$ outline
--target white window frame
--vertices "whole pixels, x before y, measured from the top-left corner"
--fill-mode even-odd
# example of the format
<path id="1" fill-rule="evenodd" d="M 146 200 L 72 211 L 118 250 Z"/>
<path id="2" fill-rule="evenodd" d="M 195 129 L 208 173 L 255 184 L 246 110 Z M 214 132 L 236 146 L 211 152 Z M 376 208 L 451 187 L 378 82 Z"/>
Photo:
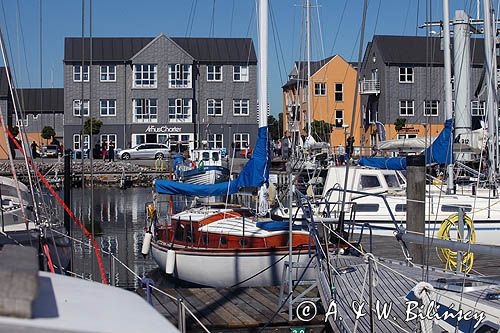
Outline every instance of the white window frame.
<path id="1" fill-rule="evenodd" d="M 424 116 L 435 117 L 437 117 L 439 114 L 439 100 L 425 100 L 424 103 Z"/>
<path id="2" fill-rule="evenodd" d="M 471 101 L 471 115 L 474 116 L 485 116 L 485 101 L 476 100 L 472 100 L 474 101 Z"/>
<path id="3" fill-rule="evenodd" d="M 171 151 L 178 151 L 178 145 L 180 141 L 181 146 L 181 150 L 185 150 L 189 151 L 193 149 L 194 149 L 194 135 L 190 133 L 178 133 L 174 134 L 169 134 L 169 146 Z"/>
<path id="4" fill-rule="evenodd" d="M 104 142 L 103 138 L 104 139 L 106 140 L 106 150 L 107 148 L 108 150 L 110 141 L 111 141 L 113 141 L 115 145 L 115 149 L 116 149 L 117 139 L 117 134 L 100 134 L 100 139 L 101 145 L 102 147 L 102 142 Z M 114 138 L 111 140 L 110 139 L 110 138 Z"/>
<path id="5" fill-rule="evenodd" d="M 414 83 L 414 68 L 412 67 L 399 67 L 399 76 L 398 74 L 399 83 Z"/>
<path id="6" fill-rule="evenodd" d="M 169 123 L 179 123 L 192 122 L 192 99 L 186 98 L 168 98 L 168 113 Z"/>
<path id="7" fill-rule="evenodd" d="M 192 87 L 192 65 L 188 64 L 169 64 L 168 67 L 169 73 L 168 71 L 169 77 L 169 88 L 177 89 L 190 88 Z"/>
<path id="8" fill-rule="evenodd" d="M 317 96 L 326 96 L 326 82 L 315 82 L 314 85 L 314 95 Z"/>
<path id="9" fill-rule="evenodd" d="M 399 100 L 399 115 L 405 117 L 409 117 L 414 116 L 415 112 L 414 104 L 414 100 Z M 410 113 L 409 111 L 411 111 L 411 115 Z M 404 114 L 403 112 L 404 110 Z"/>
<path id="10" fill-rule="evenodd" d="M 343 102 L 344 100 L 344 94 L 343 87 L 344 89 L 344 84 L 340 82 L 336 82 L 335 84 L 334 82 L 334 101 L 337 102 Z M 342 99 L 337 99 L 337 94 L 341 94 Z M 340 85 L 341 89 L 339 90 L 337 90 L 337 85 Z"/>
<path id="11" fill-rule="evenodd" d="M 100 74 L 99 79 L 100 77 L 100 82 L 116 82 L 116 65 L 100 65 Z"/>
<path id="12" fill-rule="evenodd" d="M 233 99 L 233 116 L 249 116 L 250 104 L 249 99 Z M 242 112 L 245 111 L 246 109 L 246 112 Z"/>
<path id="13" fill-rule="evenodd" d="M 209 148 L 214 149 L 219 149 L 224 147 L 224 145 L 223 134 L 219 133 L 214 133 L 212 134 L 208 134 L 207 139 L 208 144 Z"/>
<path id="14" fill-rule="evenodd" d="M 207 65 L 207 81 L 210 82 L 222 82 L 223 80 L 223 65 Z M 212 78 L 209 77 L 213 76 L 212 77 Z"/>
<path id="15" fill-rule="evenodd" d="M 158 100 L 155 98 L 133 98 L 133 123 L 158 123 Z M 141 105 L 138 105 L 138 101 L 141 101 Z M 140 107 L 141 113 L 137 112 Z M 154 105 L 151 104 L 154 100 Z M 154 113 L 150 112 L 154 110 Z"/>
<path id="16" fill-rule="evenodd" d="M 246 142 L 248 145 L 249 148 L 250 144 L 250 134 L 248 133 L 243 133 L 234 133 L 233 136 L 233 141 L 235 149 L 243 149 L 246 147 L 242 144 Z M 244 140 L 244 137 L 246 137 L 246 140 Z M 239 143 L 239 147 L 238 145 Z"/>
<path id="17" fill-rule="evenodd" d="M 77 117 L 81 117 L 82 116 L 81 109 L 81 101 L 80 99 L 76 99 L 74 100 L 73 101 L 73 115 Z M 89 116 L 90 114 L 90 108 L 89 101 L 88 99 L 84 99 L 83 102 L 83 117 Z"/>
<path id="18" fill-rule="evenodd" d="M 398 134 L 397 139 L 398 137 L 398 140 L 404 139 L 403 140 L 407 139 L 416 138 L 418 137 L 418 135 L 414 133 L 405 133 L 403 134 Z"/>
<path id="19" fill-rule="evenodd" d="M 233 68 L 233 81 L 236 82 L 248 82 L 249 80 L 249 66 L 247 65 L 234 65 Z"/>
<path id="20" fill-rule="evenodd" d="M 116 99 L 100 99 L 99 103 L 100 111 L 100 116 L 105 117 L 116 117 L 117 101 Z M 113 113 L 110 112 L 112 109 Z"/>
<path id="21" fill-rule="evenodd" d="M 132 148 L 133 148 L 141 144 L 146 143 L 146 134 L 142 133 L 135 133 L 137 134 L 132 134 L 131 147 Z M 139 137 L 143 137 L 143 142 L 139 143 L 137 143 L 137 138 Z"/>
<path id="22" fill-rule="evenodd" d="M 133 88 L 147 88 L 145 89 L 157 88 L 157 64 L 133 64 Z M 141 78 L 136 78 L 138 74 Z"/>
<path id="23" fill-rule="evenodd" d="M 207 99 L 207 115 L 210 116 L 223 116 L 223 99 Z"/>
<path id="24" fill-rule="evenodd" d="M 344 110 L 342 109 L 335 109 L 334 112 L 335 112 L 334 117 L 335 115 L 335 127 L 338 128 L 342 128 L 344 123 Z M 337 117 L 337 113 L 338 111 L 342 113 L 342 117 L 340 118 L 339 118 Z M 340 126 L 337 126 L 337 121 L 340 119 L 341 123 Z"/>
<path id="25" fill-rule="evenodd" d="M 73 150 L 81 150 L 82 147 L 81 142 L 81 137 L 83 137 L 83 149 L 89 149 L 90 147 L 90 136 L 86 134 L 84 135 L 78 134 L 74 134 L 73 137 Z M 77 147 L 78 144 L 78 149 Z"/>
<path id="26" fill-rule="evenodd" d="M 73 82 L 82 82 L 82 65 L 80 64 L 76 64 L 78 65 L 73 65 Z M 89 65 L 84 65 L 83 68 L 83 76 L 84 82 L 89 82 Z M 77 80 L 77 76 L 78 74 L 79 78 Z M 78 67 L 78 71 L 77 69 Z"/>

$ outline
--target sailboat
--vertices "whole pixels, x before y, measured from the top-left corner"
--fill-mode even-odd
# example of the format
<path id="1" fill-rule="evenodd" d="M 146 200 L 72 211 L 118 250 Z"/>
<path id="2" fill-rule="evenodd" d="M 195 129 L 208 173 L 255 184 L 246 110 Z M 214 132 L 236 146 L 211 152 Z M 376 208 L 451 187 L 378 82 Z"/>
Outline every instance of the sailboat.
<path id="1" fill-rule="evenodd" d="M 308 262 L 310 262 L 309 232 L 301 225 L 294 225 L 289 239 L 289 222 L 278 222 L 259 217 L 249 209 L 222 204 L 220 206 L 208 205 L 192 208 L 170 216 L 165 219 L 158 213 L 169 209 L 162 208 L 160 200 L 149 208 L 150 219 L 142 253 L 148 253 L 150 241 L 152 256 L 162 270 L 182 280 L 202 285 L 218 287 L 243 286 L 266 286 L 279 284 L 284 277 L 284 267 L 291 247 L 294 265 L 293 272 L 295 279 L 303 274 Z M 258 138 L 252 156 L 236 179 L 212 185 L 186 184 L 163 180 L 155 180 L 155 193 L 162 195 L 216 196 L 236 194 L 243 188 L 260 188 L 268 181 L 269 163 L 267 116 L 266 112 L 260 112 Z M 267 55 L 268 5 L 267 0 L 260 0 L 259 13 L 259 105 L 267 105 Z"/>

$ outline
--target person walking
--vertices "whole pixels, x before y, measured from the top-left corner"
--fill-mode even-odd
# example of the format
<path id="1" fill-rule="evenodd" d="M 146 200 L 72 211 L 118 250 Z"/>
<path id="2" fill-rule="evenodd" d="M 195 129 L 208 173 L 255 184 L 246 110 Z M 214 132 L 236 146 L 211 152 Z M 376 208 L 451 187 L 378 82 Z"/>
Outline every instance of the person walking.
<path id="1" fill-rule="evenodd" d="M 337 149 L 337 152 L 339 164 L 340 165 L 344 164 L 345 158 L 345 150 L 342 144 L 340 144 Z"/>
<path id="2" fill-rule="evenodd" d="M 106 149 L 107 145 L 107 143 L 104 139 L 101 144 L 101 149 L 103 162 L 104 161 L 106 160 L 107 147 Z"/>
<path id="3" fill-rule="evenodd" d="M 282 158 L 285 160 L 287 160 L 289 156 L 289 153 L 290 141 L 288 137 L 288 131 L 286 131 L 284 136 L 281 141 L 282 153 Z"/>
<path id="4" fill-rule="evenodd" d="M 113 161 L 114 163 L 114 155 L 115 145 L 113 141 L 110 141 L 109 145 L 108 146 L 108 153 L 107 151 L 108 156 L 108 160 L 109 162 Z"/>

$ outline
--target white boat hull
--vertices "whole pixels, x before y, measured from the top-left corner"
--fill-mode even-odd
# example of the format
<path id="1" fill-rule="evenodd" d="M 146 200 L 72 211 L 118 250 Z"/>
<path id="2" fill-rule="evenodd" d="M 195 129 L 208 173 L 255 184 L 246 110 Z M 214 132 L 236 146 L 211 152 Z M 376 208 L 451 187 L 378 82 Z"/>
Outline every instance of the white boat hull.
<path id="1" fill-rule="evenodd" d="M 272 253 L 268 252 L 239 253 L 209 254 L 205 252 L 192 252 L 177 250 L 175 257 L 175 264 L 173 276 L 181 280 L 201 285 L 213 287 L 230 287 L 234 286 L 243 287 L 271 286 L 278 285 L 282 282 L 284 265 L 288 258 L 287 252 Z M 167 262 L 167 249 L 159 246 L 153 243 L 151 248 L 153 258 L 162 270 L 165 271 Z M 296 280 L 300 278 L 307 280 L 314 279 L 313 260 L 310 265 L 311 269 L 304 273 L 305 268 L 294 268 L 293 273 L 293 279 Z M 302 265 L 307 265 L 310 260 L 306 249 L 302 253 L 293 255 L 293 261 L 298 262 Z"/>

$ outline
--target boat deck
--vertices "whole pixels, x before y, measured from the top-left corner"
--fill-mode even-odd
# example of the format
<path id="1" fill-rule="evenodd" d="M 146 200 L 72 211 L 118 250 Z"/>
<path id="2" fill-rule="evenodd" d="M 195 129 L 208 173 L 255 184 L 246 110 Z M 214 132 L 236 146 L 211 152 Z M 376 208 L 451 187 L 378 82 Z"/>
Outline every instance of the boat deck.
<path id="1" fill-rule="evenodd" d="M 259 288 L 174 288 L 162 289 L 167 293 L 182 299 L 185 303 L 211 332 L 257 332 L 272 320 L 263 332 L 290 332 L 290 327 L 307 327 L 309 332 L 323 332 L 325 326 L 323 314 L 317 316 L 310 322 L 306 323 L 296 320 L 289 322 L 288 318 L 287 305 L 283 306 L 282 311 L 275 315 L 279 298 L 280 287 L 261 287 Z M 178 322 L 178 309 L 177 302 L 155 291 L 152 305 L 171 322 L 176 326 Z M 204 332 L 200 325 L 186 313 L 187 332 Z M 311 297 L 318 297 L 317 291 L 309 293 Z M 296 292 L 304 290 L 304 286 L 297 286 Z M 139 293 L 144 294 L 144 290 L 140 289 Z"/>

